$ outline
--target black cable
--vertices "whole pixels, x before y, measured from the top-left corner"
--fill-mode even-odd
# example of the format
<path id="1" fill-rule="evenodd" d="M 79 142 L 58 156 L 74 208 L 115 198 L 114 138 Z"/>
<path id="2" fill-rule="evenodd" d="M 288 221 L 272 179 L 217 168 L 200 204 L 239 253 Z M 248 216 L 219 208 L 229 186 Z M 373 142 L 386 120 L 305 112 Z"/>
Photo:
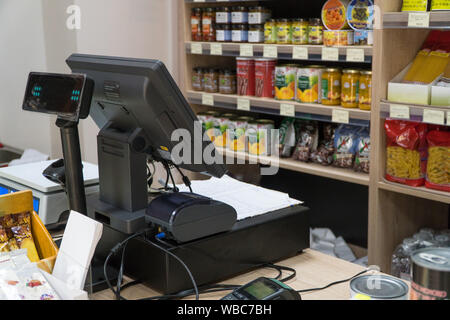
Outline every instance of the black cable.
<path id="1" fill-rule="evenodd" d="M 364 270 L 355 275 L 350 278 L 347 279 L 334 282 L 331 283 L 323 287 L 319 288 L 306 289 L 302 290 L 297 290 L 298 293 L 303 293 L 307 292 L 323 290 L 335 285 L 347 282 L 352 280 L 352 279 L 357 277 L 367 272 L 369 270 Z"/>
<path id="2" fill-rule="evenodd" d="M 203 294 L 217 292 L 226 291 L 230 291 L 240 287 L 239 285 L 217 284 L 219 285 L 209 285 L 203 286 L 198 288 L 199 292 L 199 294 Z M 189 290 L 180 291 L 180 292 L 174 294 L 158 296 L 151 297 L 140 299 L 143 300 L 164 300 L 181 299 L 195 294 L 193 289 L 189 289 Z"/>
<path id="3" fill-rule="evenodd" d="M 184 183 L 189 189 L 192 194 L 193 190 L 192 192 L 191 182 L 190 179 L 185 175 L 184 174 L 180 168 L 176 165 L 173 166 L 178 170 L 178 171 L 182 177 Z"/>
<path id="4" fill-rule="evenodd" d="M 275 279 L 279 280 L 281 282 L 286 282 L 292 279 L 296 276 L 296 270 L 292 268 L 284 266 L 277 265 L 269 263 L 265 264 L 263 266 L 271 268 L 278 270 L 279 274 L 278 275 Z M 283 270 L 291 272 L 292 274 L 285 278 L 280 279 Z"/>
<path id="5" fill-rule="evenodd" d="M 116 292 L 117 292 L 116 296 L 116 300 L 120 300 L 120 295 L 123 277 L 124 265 L 124 261 L 126 250 L 128 243 L 129 242 L 126 242 L 123 247 L 122 252 L 120 265 L 119 272 L 116 285 Z"/>

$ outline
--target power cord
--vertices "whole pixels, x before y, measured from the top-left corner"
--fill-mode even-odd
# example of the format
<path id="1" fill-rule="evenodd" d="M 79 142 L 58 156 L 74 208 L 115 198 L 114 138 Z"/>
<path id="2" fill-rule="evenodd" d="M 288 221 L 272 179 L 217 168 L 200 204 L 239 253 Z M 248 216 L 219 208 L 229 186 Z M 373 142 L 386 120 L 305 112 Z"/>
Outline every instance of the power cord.
<path id="1" fill-rule="evenodd" d="M 301 290 L 297 290 L 298 293 L 302 293 L 314 291 L 318 291 L 326 289 L 332 286 L 350 281 L 355 278 L 369 271 L 369 269 L 365 269 L 367 270 L 362 271 L 355 275 L 350 278 L 334 282 L 331 283 L 323 287 L 318 288 L 314 288 Z"/>

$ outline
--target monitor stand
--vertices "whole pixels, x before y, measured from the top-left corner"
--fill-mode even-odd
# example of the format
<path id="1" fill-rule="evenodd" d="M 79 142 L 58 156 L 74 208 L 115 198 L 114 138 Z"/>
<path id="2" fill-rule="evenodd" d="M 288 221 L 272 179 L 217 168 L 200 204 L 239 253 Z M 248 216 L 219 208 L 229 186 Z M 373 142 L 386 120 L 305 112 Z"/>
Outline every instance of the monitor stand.
<path id="1" fill-rule="evenodd" d="M 89 203 L 89 216 L 94 219 L 118 231 L 129 235 L 146 228 L 145 217 L 145 211 L 148 205 L 147 166 L 147 155 L 143 152 L 147 144 L 141 129 L 125 132 L 115 127 L 113 123 L 108 123 L 99 133 L 97 138 L 99 177 L 99 197 L 95 199 L 93 203 Z"/>

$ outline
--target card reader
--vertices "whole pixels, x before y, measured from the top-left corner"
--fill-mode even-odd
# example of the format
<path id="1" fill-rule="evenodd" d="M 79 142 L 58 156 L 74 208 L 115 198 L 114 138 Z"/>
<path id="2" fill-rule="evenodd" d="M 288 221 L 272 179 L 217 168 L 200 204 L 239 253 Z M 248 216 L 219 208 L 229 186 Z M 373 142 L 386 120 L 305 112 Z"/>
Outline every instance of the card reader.
<path id="1" fill-rule="evenodd" d="M 301 300 L 300 294 L 295 290 L 283 283 L 275 279 L 261 277 L 249 283 L 234 290 L 234 291 L 220 300 Z"/>

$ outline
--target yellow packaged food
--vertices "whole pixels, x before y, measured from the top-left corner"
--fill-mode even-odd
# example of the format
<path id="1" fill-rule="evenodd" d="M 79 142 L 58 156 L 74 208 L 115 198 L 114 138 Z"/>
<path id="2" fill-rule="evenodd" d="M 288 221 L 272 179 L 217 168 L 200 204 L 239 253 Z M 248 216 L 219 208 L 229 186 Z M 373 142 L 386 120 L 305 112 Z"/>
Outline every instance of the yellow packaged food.
<path id="1" fill-rule="evenodd" d="M 358 108 L 359 102 L 359 86 L 360 74 L 359 70 L 345 69 L 343 72 L 341 84 L 342 85 L 341 94 L 341 105 L 346 108 Z"/>
<path id="2" fill-rule="evenodd" d="M 322 104 L 327 105 L 341 105 L 341 82 L 342 74 L 340 69 L 334 68 L 325 69 L 322 75 L 321 100 Z"/>
<path id="3" fill-rule="evenodd" d="M 319 103 L 319 98 L 320 86 L 322 77 L 323 67 L 321 66 L 308 66 L 304 68 L 298 68 L 297 75 L 297 86 L 296 101 L 304 103 Z"/>
<path id="4" fill-rule="evenodd" d="M 450 10 L 450 0 L 432 0 L 431 5 L 431 9 L 432 11 L 439 10 Z"/>
<path id="5" fill-rule="evenodd" d="M 329 30 L 339 30 L 344 29 L 348 27 L 347 20 L 347 11 L 349 0 L 328 0 L 324 5 L 322 9 L 322 21 L 325 27 Z"/>
<path id="6" fill-rule="evenodd" d="M 416 12 L 414 11 L 421 12 L 426 12 L 428 9 L 428 0 L 403 0 L 402 11 L 407 11 Z"/>
<path id="7" fill-rule="evenodd" d="M 283 65 L 281 66 L 277 66 L 275 70 L 275 98 L 278 100 L 294 100 L 295 98 L 297 69 L 297 65 Z"/>
<path id="8" fill-rule="evenodd" d="M 372 71 L 362 71 L 361 74 L 359 84 L 359 109 L 364 110 L 371 110 L 372 98 Z"/>

